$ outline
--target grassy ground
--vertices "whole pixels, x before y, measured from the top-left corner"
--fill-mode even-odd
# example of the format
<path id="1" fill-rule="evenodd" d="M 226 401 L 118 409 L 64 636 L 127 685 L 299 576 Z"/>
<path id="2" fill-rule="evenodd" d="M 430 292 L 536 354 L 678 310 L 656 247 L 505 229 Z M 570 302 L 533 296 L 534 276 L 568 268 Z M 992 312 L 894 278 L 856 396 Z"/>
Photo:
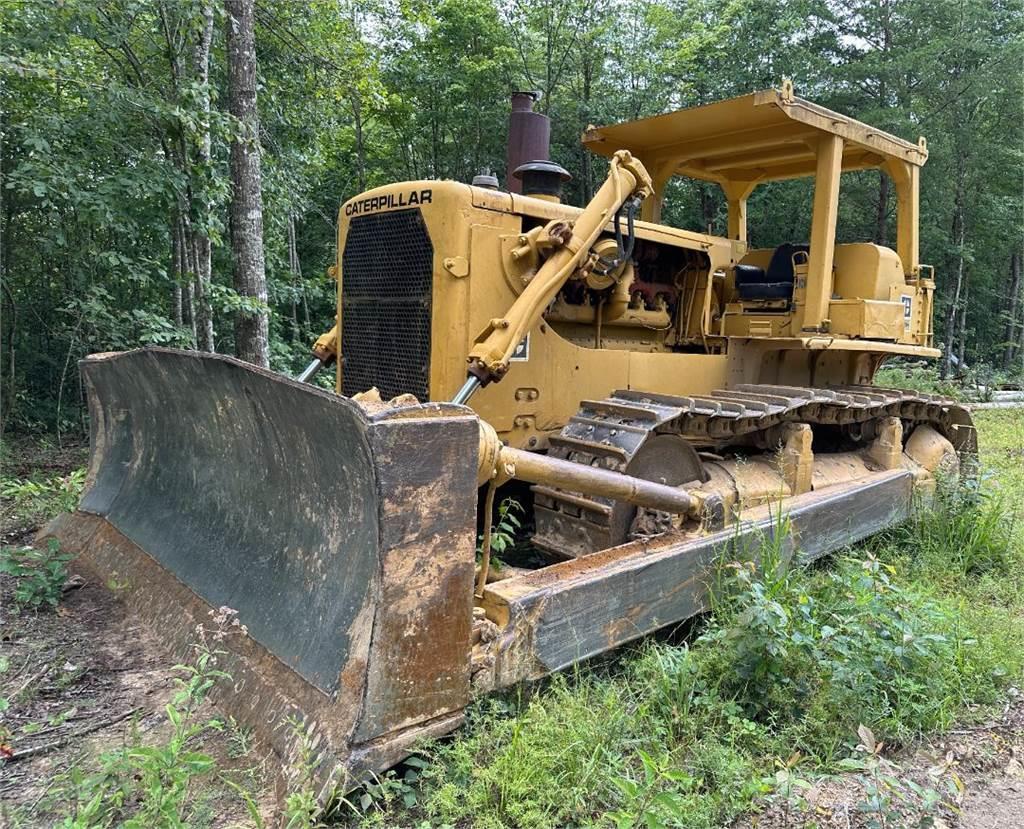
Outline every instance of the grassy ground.
<path id="1" fill-rule="evenodd" d="M 1024 756 L 1024 707 L 1017 702 L 1024 663 L 1024 514 L 1024 411 L 1002 410 L 977 413 L 986 472 L 978 489 L 941 491 L 933 511 L 809 570 L 786 570 L 767 549 L 762 572 L 740 564 L 722 566 L 722 596 L 708 618 L 605 660 L 473 704 L 467 726 L 350 798 L 351 804 L 329 818 L 317 818 L 302 786 L 275 798 L 295 828 L 323 821 L 343 826 L 626 827 L 987 825 L 970 822 L 972 795 L 1021 768 L 1014 751 Z M 101 585 L 66 592 L 60 573 L 38 589 L 61 600 L 56 612 L 44 601 L 13 615 L 9 609 L 24 580 L 2 576 L 4 661 L 0 659 L 0 740 L 17 753 L 42 745 L 44 751 L 0 769 L 0 795 L 8 822 L 32 827 L 67 819 L 69 826 L 120 825 L 125 815 L 136 814 L 137 825 L 172 825 L 174 816 L 191 825 L 270 825 L 276 803 L 264 756 L 228 723 L 217 723 L 195 673 L 175 673 L 159 663 L 143 636 L 105 600 Z M 36 447 L 29 463 L 5 459 L 2 512 L 6 542 L 22 540 L 32 522 L 67 505 L 79 484 L 66 463 L 81 463 L 81 453 L 56 460 Z M 201 676 L 216 670 L 216 629 L 192 659 L 207 654 Z M 43 653 L 53 672 L 34 682 L 33 653 Z M 99 745 L 73 737 L 98 723 Z M 132 715 L 120 725 L 103 723 L 125 709 Z M 68 743 L 51 751 L 54 734 Z M 102 658 L 89 652 L 107 641 Z"/>
<path id="2" fill-rule="evenodd" d="M 880 825 L 901 825 L 950 812 L 960 797 L 955 769 L 943 768 L 922 780 L 894 772 L 886 757 L 954 724 L 983 720 L 1020 680 L 1024 659 L 1024 545 L 1017 512 L 1024 492 L 1024 412 L 979 412 L 982 448 L 989 469 L 980 490 L 943 492 L 934 511 L 811 570 L 788 571 L 769 565 L 761 576 L 742 566 L 723 568 L 725 597 L 687 642 L 652 641 L 604 666 L 561 675 L 539 688 L 477 703 L 468 729 L 423 753 L 429 762 L 410 789 L 417 806 L 410 810 L 395 795 L 411 796 L 397 774 L 361 823 L 372 825 L 456 825 L 469 814 L 478 827 L 645 826 L 715 827 L 775 803 L 788 821 L 821 820 L 805 798 L 822 776 L 846 773 L 863 782 L 856 808 Z"/>

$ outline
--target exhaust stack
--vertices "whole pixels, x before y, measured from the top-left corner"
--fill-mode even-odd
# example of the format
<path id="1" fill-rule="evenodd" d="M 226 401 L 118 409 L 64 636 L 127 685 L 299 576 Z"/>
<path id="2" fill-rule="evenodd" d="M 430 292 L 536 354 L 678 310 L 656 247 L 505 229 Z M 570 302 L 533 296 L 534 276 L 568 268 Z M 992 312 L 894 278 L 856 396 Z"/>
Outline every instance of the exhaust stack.
<path id="1" fill-rule="evenodd" d="M 522 183 L 513 173 L 526 162 L 549 160 L 550 151 L 550 119 L 545 115 L 533 111 L 533 105 L 542 98 L 540 91 L 517 91 L 512 94 L 508 136 L 505 184 L 508 192 L 522 193 Z"/>

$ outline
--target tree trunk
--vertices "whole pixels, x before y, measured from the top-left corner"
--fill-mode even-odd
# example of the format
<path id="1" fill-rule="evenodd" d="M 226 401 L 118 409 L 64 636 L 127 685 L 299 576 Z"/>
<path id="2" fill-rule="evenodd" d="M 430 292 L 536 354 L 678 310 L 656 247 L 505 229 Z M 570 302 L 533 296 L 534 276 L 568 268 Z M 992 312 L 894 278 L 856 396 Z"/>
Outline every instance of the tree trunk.
<path id="1" fill-rule="evenodd" d="M 211 242 L 208 229 L 212 208 L 209 192 L 211 156 L 209 66 L 214 20 L 213 0 L 206 0 L 203 4 L 203 24 L 194 51 L 194 67 L 195 79 L 200 85 L 201 135 L 197 155 L 197 161 L 192 170 L 199 180 L 194 187 L 196 216 L 197 222 L 193 225 L 191 243 L 194 252 L 195 264 L 194 291 L 197 340 L 197 349 L 213 353 L 215 349 L 213 320 L 210 292 L 212 261 Z"/>
<path id="2" fill-rule="evenodd" d="M 714 228 L 714 221 L 717 208 L 717 204 L 711 189 L 715 185 L 709 185 L 702 182 L 699 184 L 700 194 L 700 205 L 703 222 L 702 231 L 711 234 Z"/>
<path id="3" fill-rule="evenodd" d="M 291 278 L 292 290 L 291 302 L 292 336 L 293 342 L 299 340 L 300 334 L 298 315 L 298 303 L 301 280 L 301 271 L 297 251 L 295 221 L 294 213 L 289 212 L 287 227 L 289 258 L 289 269 Z"/>
<path id="4" fill-rule="evenodd" d="M 592 199 L 595 192 L 592 152 L 588 148 L 584 148 L 582 160 L 583 184 L 583 204 L 587 203 Z M 588 119 L 591 115 L 591 103 L 594 72 L 590 54 L 584 55 L 583 100 L 584 109 Z M 582 142 L 579 143 L 582 149 Z"/>
<path id="5" fill-rule="evenodd" d="M 970 288 L 969 279 L 969 270 L 965 270 L 964 274 L 963 297 L 961 304 L 959 315 L 959 333 L 957 351 L 958 364 L 957 369 L 959 374 L 963 374 L 966 369 L 967 311 L 968 313 Z"/>
<path id="6" fill-rule="evenodd" d="M 886 108 L 890 106 L 887 78 L 887 66 L 892 45 L 892 31 L 891 8 L 889 0 L 879 0 L 879 11 L 881 15 L 883 65 L 880 69 L 878 92 L 878 101 L 880 108 Z M 886 171 L 879 169 L 879 189 L 876 216 L 875 243 L 887 247 L 888 229 L 888 207 L 890 188 L 890 181 Z"/>
<path id="7" fill-rule="evenodd" d="M 176 216 L 171 226 L 172 260 L 172 307 L 174 323 L 179 328 L 183 328 L 182 288 L 183 276 L 181 240 L 179 229 L 179 221 Z"/>
<path id="8" fill-rule="evenodd" d="M 195 271 L 194 258 L 194 251 L 188 241 L 191 237 L 189 220 L 187 214 L 182 213 L 178 224 L 179 246 L 181 253 L 182 283 L 182 312 L 183 324 L 191 329 L 191 341 L 194 346 L 197 342 L 197 327 L 194 300 L 194 275 Z"/>
<path id="9" fill-rule="evenodd" d="M 254 28 L 254 0 L 225 0 L 227 19 L 228 90 L 230 113 L 239 121 L 239 129 L 230 146 L 230 164 L 233 190 L 230 210 L 234 287 L 239 295 L 253 304 L 238 310 L 235 322 L 235 351 L 239 358 L 264 367 L 269 367 L 269 324 L 267 306 L 268 296 L 264 261 L 260 155 L 256 84 L 256 58 Z"/>
<path id="10" fill-rule="evenodd" d="M 1022 319 L 1018 323 L 1018 310 L 1024 312 L 1021 300 L 1022 278 L 1021 253 L 1015 250 L 1011 255 L 1009 273 L 1009 282 L 1010 286 L 1008 315 L 1004 338 L 1004 348 L 1002 366 L 1005 371 L 1009 371 L 1012 367 L 1017 348 L 1018 337 L 1017 332 L 1018 327 L 1024 328 L 1024 313 L 1021 313 Z"/>
<path id="11" fill-rule="evenodd" d="M 353 89 L 350 95 L 350 102 L 353 115 L 353 121 L 355 129 L 357 172 L 358 184 L 360 193 L 364 192 L 367 187 L 364 130 L 362 111 L 362 103 L 357 90 Z"/>
<path id="12" fill-rule="evenodd" d="M 0 188 L 0 257 L 0 288 L 10 307 L 0 311 L 0 327 L 6 343 L 6 353 L 2 355 L 9 361 L 6 389 L 0 389 L 0 437 L 3 434 L 16 397 L 15 372 L 15 339 L 16 305 L 7 277 L 7 265 L 10 248 L 10 234 L 12 219 L 12 213 L 7 188 Z M 6 180 L 3 160 L 5 156 L 3 143 L 6 136 L 6 117 L 4 112 L 0 110 L 0 180 Z M 2 381 L 4 372 L 0 372 L 0 381 Z"/>
<path id="13" fill-rule="evenodd" d="M 1022 295 L 1019 302 L 1021 319 L 1018 329 L 1018 336 L 1016 350 L 1016 358 L 1021 361 L 1018 367 L 1018 369 L 1024 377 L 1024 295 Z M 1017 269 L 1019 275 L 1022 268 L 1022 260 L 1021 253 L 1018 251 L 1016 255 Z M 1024 291 L 1024 284 L 1022 284 L 1022 291 Z"/>
<path id="14" fill-rule="evenodd" d="M 945 330 L 946 342 L 939 375 L 945 380 L 951 373 L 953 356 L 956 349 L 956 323 L 961 303 L 961 296 L 963 289 L 965 263 L 964 258 L 965 230 L 964 225 L 965 167 L 962 155 L 958 160 L 952 232 L 957 251 L 954 269 L 955 279 L 953 292 L 945 319 Z"/>

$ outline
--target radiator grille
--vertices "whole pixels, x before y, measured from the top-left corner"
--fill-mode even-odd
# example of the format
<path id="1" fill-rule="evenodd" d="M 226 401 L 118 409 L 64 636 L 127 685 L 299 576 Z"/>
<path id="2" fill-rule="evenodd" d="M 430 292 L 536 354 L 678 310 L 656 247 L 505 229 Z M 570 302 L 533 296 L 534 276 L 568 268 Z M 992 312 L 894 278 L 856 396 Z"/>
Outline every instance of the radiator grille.
<path id="1" fill-rule="evenodd" d="M 342 257 L 342 319 L 343 393 L 349 396 L 376 386 L 385 400 L 403 393 L 411 393 L 423 402 L 429 398 L 433 248 L 419 208 L 358 216 L 351 220 Z"/>

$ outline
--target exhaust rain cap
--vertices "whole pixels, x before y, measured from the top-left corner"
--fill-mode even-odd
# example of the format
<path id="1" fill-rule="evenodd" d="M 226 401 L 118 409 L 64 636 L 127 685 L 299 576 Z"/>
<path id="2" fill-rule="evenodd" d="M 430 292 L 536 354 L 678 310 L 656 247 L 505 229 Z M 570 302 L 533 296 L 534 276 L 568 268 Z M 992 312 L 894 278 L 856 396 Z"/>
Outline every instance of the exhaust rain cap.
<path id="1" fill-rule="evenodd" d="M 557 203 L 561 202 L 563 184 L 572 178 L 568 171 L 555 162 L 547 160 L 533 160 L 522 164 L 513 171 L 513 176 L 521 182 L 521 193 L 525 195 Z"/>

